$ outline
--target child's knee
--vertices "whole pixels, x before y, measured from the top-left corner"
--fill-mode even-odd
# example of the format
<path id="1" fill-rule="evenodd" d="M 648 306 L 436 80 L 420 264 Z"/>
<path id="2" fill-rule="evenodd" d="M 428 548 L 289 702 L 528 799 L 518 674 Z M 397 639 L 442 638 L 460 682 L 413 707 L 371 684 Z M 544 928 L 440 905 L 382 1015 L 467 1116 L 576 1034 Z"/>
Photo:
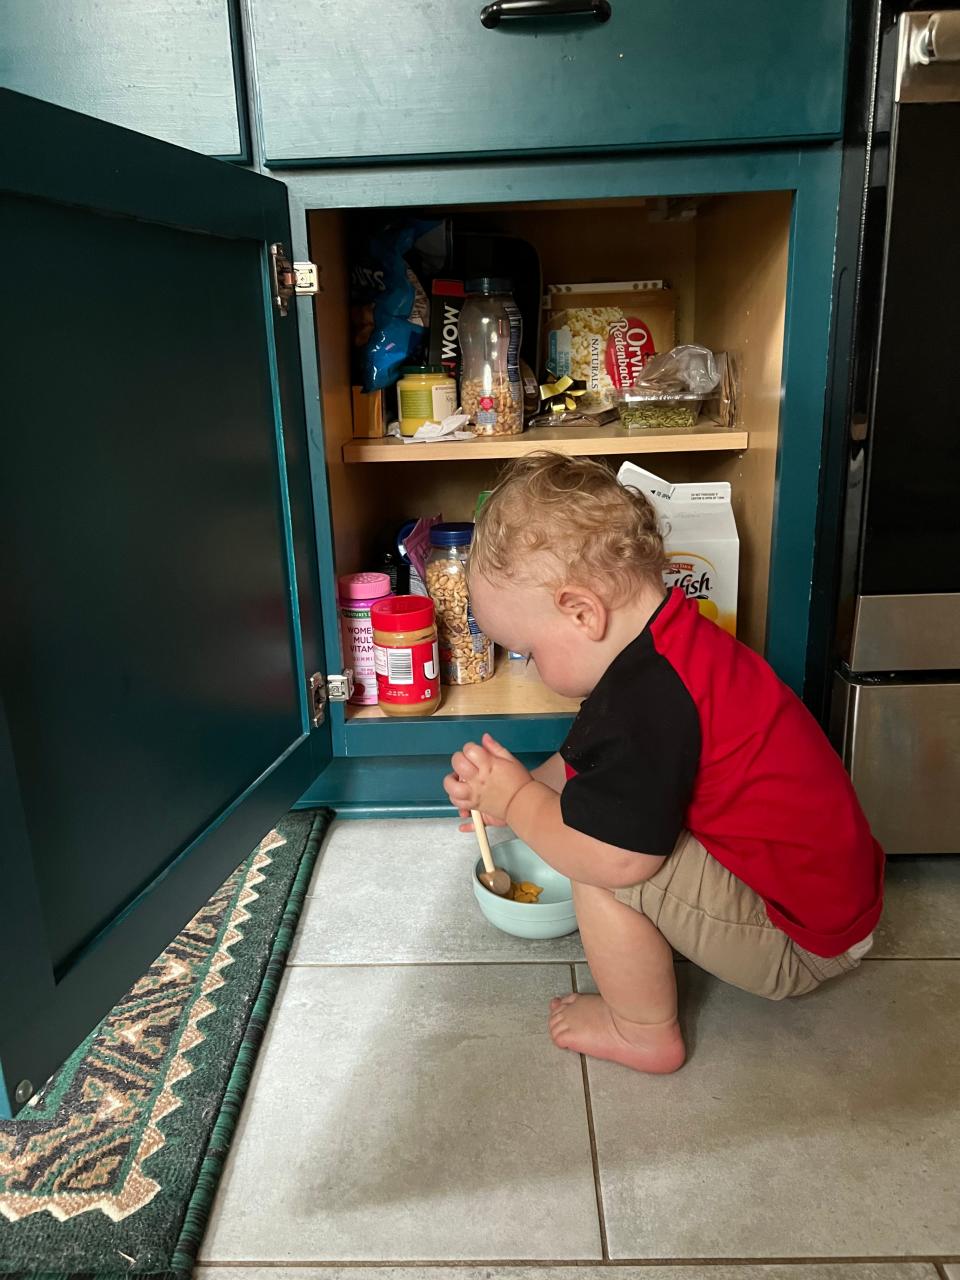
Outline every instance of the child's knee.
<path id="1" fill-rule="evenodd" d="M 575 905 L 579 902 L 587 903 L 592 902 L 603 902 L 613 896 L 614 890 L 573 880 L 571 882 L 573 897 Z"/>

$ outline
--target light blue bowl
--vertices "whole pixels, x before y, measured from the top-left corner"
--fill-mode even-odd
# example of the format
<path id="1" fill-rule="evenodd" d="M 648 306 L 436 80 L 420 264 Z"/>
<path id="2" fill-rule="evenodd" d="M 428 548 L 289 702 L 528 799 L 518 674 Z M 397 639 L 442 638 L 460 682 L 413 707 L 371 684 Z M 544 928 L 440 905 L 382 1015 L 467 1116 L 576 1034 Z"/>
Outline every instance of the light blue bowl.
<path id="1" fill-rule="evenodd" d="M 503 841 L 493 846 L 494 860 L 497 866 L 508 872 L 514 881 L 532 881 L 544 889 L 537 903 L 519 903 L 496 896 L 483 886 L 477 878 L 483 867 L 482 859 L 476 863 L 472 878 L 474 892 L 482 912 L 493 925 L 505 932 L 522 938 L 543 939 L 560 937 L 575 932 L 577 928 L 570 881 L 548 865 L 521 840 L 515 838 Z"/>

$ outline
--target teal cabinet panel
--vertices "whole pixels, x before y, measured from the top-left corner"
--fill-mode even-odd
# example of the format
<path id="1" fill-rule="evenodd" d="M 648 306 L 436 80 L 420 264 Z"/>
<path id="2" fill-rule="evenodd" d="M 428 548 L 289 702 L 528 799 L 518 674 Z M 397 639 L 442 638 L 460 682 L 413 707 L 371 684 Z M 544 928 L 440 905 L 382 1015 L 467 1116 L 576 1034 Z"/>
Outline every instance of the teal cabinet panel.
<path id="1" fill-rule="evenodd" d="M 6 994 L 0 1005 L 0 1066 L 9 1091 L 0 1108 L 16 1106 L 19 1081 L 40 1085 L 315 777 L 332 755 L 329 728 L 313 730 L 306 677 L 322 666 L 313 513 L 307 458 L 296 315 L 278 318 L 272 299 L 267 246 L 290 238 L 286 190 L 274 181 L 9 92 L 0 92 L 0 234 L 33 262 L 56 263 L 56 295 L 41 289 L 6 290 L 0 308 L 4 340 L 5 430 L 0 485 L 0 572 L 8 604 L 0 644 L 0 962 Z"/>
<path id="2" fill-rule="evenodd" d="M 245 161 L 249 160 L 237 0 L 108 0 L 4 0 L 0 9 L 0 82 L 2 86 L 208 155 Z"/>
<path id="3" fill-rule="evenodd" d="M 456 821 L 456 815 L 442 787 L 443 777 L 450 772 L 450 756 L 368 757 L 357 760 L 335 760 L 298 802 L 296 808 L 335 806 L 338 818 L 419 817 L 441 817 Z M 518 747 L 519 758 L 530 770 L 541 763 L 553 750 L 533 753 L 521 752 Z M 506 735 L 504 741 L 514 744 L 512 738 Z"/>
<path id="4" fill-rule="evenodd" d="M 799 0 L 789 5 L 760 0 L 612 0 L 612 17 L 603 24 L 586 17 L 503 21 L 494 31 L 480 24 L 481 0 L 430 0 L 386 8 L 376 0 L 250 0 L 266 162 L 272 166 L 296 163 L 515 153 L 570 152 L 837 137 L 841 129 L 847 20 L 845 0 Z"/>
<path id="5" fill-rule="evenodd" d="M 422 719 L 392 719 L 361 721 L 346 724 L 343 739 L 344 753 L 348 758 L 419 756 L 437 753 L 448 757 L 468 741 L 479 741 L 485 732 L 489 732 L 515 753 L 528 752 L 551 753 L 559 748 L 569 730 L 573 717 L 569 715 L 492 715 L 470 717 L 438 716 Z"/>

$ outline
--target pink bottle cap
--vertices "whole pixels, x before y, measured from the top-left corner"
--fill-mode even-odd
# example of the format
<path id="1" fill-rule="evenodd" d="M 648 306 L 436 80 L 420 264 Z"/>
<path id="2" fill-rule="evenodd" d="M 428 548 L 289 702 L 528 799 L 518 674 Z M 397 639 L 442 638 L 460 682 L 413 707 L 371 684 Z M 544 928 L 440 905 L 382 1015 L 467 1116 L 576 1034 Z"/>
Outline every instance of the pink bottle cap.
<path id="1" fill-rule="evenodd" d="M 389 595 L 391 591 L 391 582 L 388 574 L 373 572 L 364 572 L 353 574 L 343 575 L 338 580 L 340 598 L 347 600 L 361 600 L 374 599 Z"/>

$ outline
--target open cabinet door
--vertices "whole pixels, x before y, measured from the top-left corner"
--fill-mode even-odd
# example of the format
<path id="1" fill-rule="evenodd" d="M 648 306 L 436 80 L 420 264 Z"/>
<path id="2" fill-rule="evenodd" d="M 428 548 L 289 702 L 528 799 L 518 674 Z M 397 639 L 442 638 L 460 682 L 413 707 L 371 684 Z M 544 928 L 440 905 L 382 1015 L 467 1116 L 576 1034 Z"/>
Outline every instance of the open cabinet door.
<path id="1" fill-rule="evenodd" d="M 328 727 L 316 727 L 309 677 L 321 669 L 319 596 L 295 310 L 281 318 L 272 294 L 269 245 L 290 242 L 286 188 L 275 181 L 20 95 L 0 92 L 0 234 L 7 260 L 0 312 L 2 348 L 0 467 L 0 682 L 0 1114 L 16 1111 L 99 1021 L 322 769 L 331 755 Z"/>

